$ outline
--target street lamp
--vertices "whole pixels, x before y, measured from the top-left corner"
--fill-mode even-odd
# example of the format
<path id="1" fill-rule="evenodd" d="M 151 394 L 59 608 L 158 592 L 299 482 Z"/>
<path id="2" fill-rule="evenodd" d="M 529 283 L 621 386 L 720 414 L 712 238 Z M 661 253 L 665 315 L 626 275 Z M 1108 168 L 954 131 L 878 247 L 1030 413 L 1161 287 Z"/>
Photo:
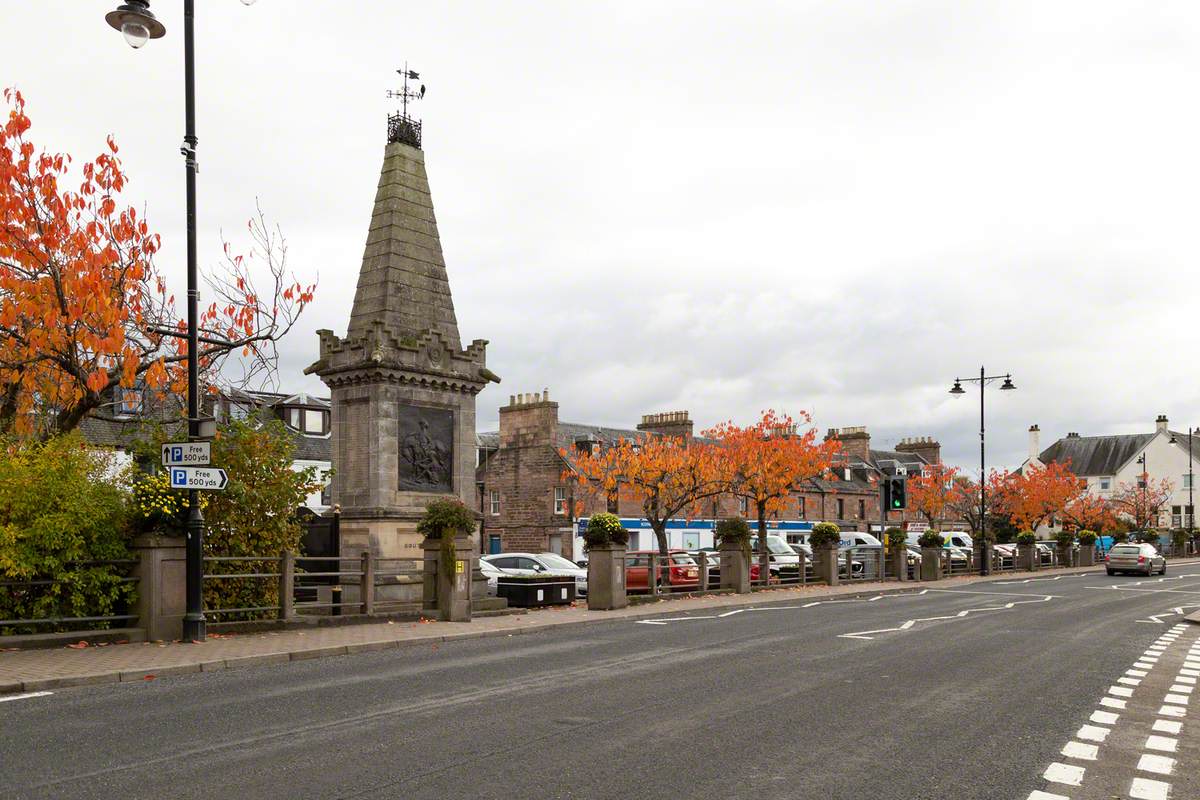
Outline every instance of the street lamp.
<path id="1" fill-rule="evenodd" d="M 1193 489 L 1194 482 L 1193 465 L 1193 455 L 1192 442 L 1194 434 L 1200 432 L 1200 429 L 1196 429 L 1189 426 L 1187 435 L 1188 439 L 1188 456 L 1189 460 L 1188 481 L 1188 486 L 1187 527 L 1190 534 L 1194 533 L 1194 512 Z M 1170 444 L 1177 444 L 1177 438 L 1173 433 L 1170 439 Z"/>
<path id="2" fill-rule="evenodd" d="M 1016 389 L 1010 374 L 991 376 L 987 376 L 985 369 L 981 366 L 978 378 L 956 378 L 949 392 L 956 399 L 966 393 L 961 383 L 966 382 L 978 383 L 980 388 L 980 537 L 977 548 L 981 576 L 990 574 L 990 565 L 988 564 L 986 544 L 986 483 L 985 460 L 985 388 L 990 382 L 1004 378 L 999 390 L 1006 391 Z"/>
<path id="3" fill-rule="evenodd" d="M 185 159 L 187 218 L 187 254 L 188 426 L 188 441 L 201 438 L 199 411 L 199 365 L 198 304 L 199 300 L 196 233 L 196 176 L 198 163 L 196 159 L 195 102 L 194 0 L 184 0 L 185 112 L 185 135 L 181 152 Z M 203 578 L 203 519 L 197 490 L 189 488 L 189 511 L 186 532 L 186 610 L 183 620 L 183 641 L 204 641 L 206 637 L 206 622 L 203 610 L 202 582 Z M 131 48 L 140 49 L 148 40 L 162 38 L 167 30 L 149 9 L 149 0 L 127 0 L 105 16 L 106 23 L 121 33 Z M 241 0 L 244 5 L 251 5 L 255 0 Z"/>
<path id="4" fill-rule="evenodd" d="M 1143 513 L 1146 513 L 1146 530 L 1138 533 L 1145 535 L 1149 533 L 1149 528 L 1148 487 L 1149 474 L 1148 471 L 1146 453 L 1144 453 L 1134 462 L 1142 466 L 1142 473 L 1140 479 L 1143 492 Z"/>

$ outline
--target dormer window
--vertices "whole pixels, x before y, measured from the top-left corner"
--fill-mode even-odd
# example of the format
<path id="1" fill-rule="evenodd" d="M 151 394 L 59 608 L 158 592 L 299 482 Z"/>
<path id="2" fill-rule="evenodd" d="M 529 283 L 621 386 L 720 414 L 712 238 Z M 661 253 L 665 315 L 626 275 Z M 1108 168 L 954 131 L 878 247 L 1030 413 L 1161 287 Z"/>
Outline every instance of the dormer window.
<path id="1" fill-rule="evenodd" d="M 143 394 L 141 389 L 120 387 L 116 391 L 115 416 L 120 417 L 133 417 L 141 414 L 143 407 Z"/>
<path id="2" fill-rule="evenodd" d="M 329 412 L 321 409 L 290 407 L 285 410 L 284 418 L 287 425 L 293 430 L 310 435 L 323 435 L 329 432 L 328 426 Z"/>

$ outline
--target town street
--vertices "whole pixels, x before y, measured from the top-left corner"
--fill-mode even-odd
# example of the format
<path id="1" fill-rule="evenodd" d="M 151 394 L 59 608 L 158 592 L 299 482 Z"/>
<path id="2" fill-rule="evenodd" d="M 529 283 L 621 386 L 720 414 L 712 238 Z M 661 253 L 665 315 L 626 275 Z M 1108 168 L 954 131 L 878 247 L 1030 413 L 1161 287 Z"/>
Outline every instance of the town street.
<path id="1" fill-rule="evenodd" d="M 1190 699 L 1200 626 L 1183 623 L 1178 607 L 1200 603 L 1200 565 L 1175 565 L 1165 579 L 1079 574 L 1047 579 L 1026 573 L 957 589 L 917 584 L 912 594 L 816 603 L 786 602 L 690 616 L 675 609 L 653 620 L 608 622 L 509 638 L 494 638 L 124 684 L 77 688 L 0 703 L 0 796 L 25 798 L 675 798 L 976 798 L 985 799 L 1151 797 L 1129 791 L 1139 778 L 1138 792 L 1168 789 L 1170 798 L 1200 798 L 1200 740 L 1200 705 Z"/>

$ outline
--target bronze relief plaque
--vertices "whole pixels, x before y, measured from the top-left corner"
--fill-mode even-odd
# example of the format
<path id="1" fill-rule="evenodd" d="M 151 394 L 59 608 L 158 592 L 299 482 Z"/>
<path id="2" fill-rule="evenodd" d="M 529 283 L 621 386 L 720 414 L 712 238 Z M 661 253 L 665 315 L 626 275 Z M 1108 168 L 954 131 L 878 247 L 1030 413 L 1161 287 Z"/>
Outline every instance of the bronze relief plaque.
<path id="1" fill-rule="evenodd" d="M 401 406 L 398 411 L 399 451 L 399 489 L 404 490 L 452 492 L 454 420 L 453 412 L 447 409 L 439 409 L 420 406 Z"/>

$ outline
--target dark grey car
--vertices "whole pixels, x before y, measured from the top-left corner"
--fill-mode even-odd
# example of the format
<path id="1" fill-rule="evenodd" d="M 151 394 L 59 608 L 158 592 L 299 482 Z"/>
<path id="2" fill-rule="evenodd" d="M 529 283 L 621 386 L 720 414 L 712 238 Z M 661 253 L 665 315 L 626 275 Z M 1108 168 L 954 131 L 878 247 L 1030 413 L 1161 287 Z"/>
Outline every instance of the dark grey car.
<path id="1" fill-rule="evenodd" d="M 1156 573 L 1166 575 L 1166 560 L 1152 544 L 1118 544 L 1111 548 L 1106 557 L 1106 567 L 1108 576 L 1120 572 L 1126 573 L 1135 572 L 1149 576 Z"/>

